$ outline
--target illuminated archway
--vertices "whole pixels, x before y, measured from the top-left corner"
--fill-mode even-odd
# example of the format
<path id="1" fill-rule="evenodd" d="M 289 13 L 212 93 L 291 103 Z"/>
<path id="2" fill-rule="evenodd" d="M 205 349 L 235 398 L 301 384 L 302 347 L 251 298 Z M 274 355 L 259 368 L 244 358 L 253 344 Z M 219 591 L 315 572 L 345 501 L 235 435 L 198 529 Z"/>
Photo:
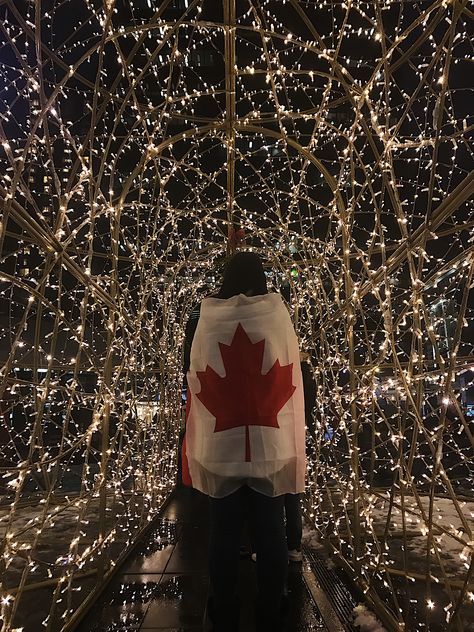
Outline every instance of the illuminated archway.
<path id="1" fill-rule="evenodd" d="M 2 446 L 0 450 L 3 540 L 3 630 L 32 625 L 24 617 L 31 588 L 48 588 L 51 601 L 43 628 L 69 630 L 119 558 L 157 510 L 175 482 L 177 437 L 182 419 L 181 351 L 186 320 L 195 302 L 218 285 L 231 228 L 244 228 L 246 246 L 262 252 L 272 286 L 285 294 L 304 349 L 308 351 L 317 382 L 316 433 L 309 441 L 307 518 L 342 565 L 363 590 L 388 629 L 462 630 L 472 615 L 473 339 L 469 295 L 474 271 L 472 201 L 474 190 L 470 64 L 472 13 L 466 1 L 404 2 L 312 2 L 167 0 L 155 12 L 146 0 L 50 4 L 45 0 L 21 3 L 5 0 L 0 53 L 1 259 Z"/>

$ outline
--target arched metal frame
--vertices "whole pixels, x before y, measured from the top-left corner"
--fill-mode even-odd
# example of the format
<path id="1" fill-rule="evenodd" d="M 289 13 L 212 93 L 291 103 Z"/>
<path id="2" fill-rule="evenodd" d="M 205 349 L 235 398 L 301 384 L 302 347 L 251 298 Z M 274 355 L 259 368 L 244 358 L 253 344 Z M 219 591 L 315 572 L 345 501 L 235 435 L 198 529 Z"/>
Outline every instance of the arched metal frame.
<path id="1" fill-rule="evenodd" d="M 455 68 L 468 57 L 472 12 L 465 0 L 412 3 L 306 3 L 290 0 L 284 14 L 279 2 L 222 0 L 222 21 L 201 18 L 210 6 L 201 0 L 169 2 L 123 27 L 115 0 L 85 4 L 81 21 L 92 44 L 70 33 L 53 48 L 53 20 L 39 0 L 22 8 L 7 0 L 2 46 L 7 58 L 0 70 L 7 90 L 2 92 L 4 177 L 0 182 L 2 264 L 2 384 L 4 436 L 0 467 L 5 481 L 2 492 L 4 510 L 2 631 L 21 626 L 31 590 L 51 587 L 51 605 L 43 629 L 69 631 L 110 575 L 119 556 L 146 526 L 174 484 L 177 442 L 182 415 L 180 354 L 186 318 L 194 302 L 218 282 L 229 229 L 243 226 L 248 245 L 266 256 L 272 285 L 289 287 L 289 303 L 304 348 L 309 349 L 318 390 L 314 433 L 309 442 L 307 517 L 327 547 L 359 585 L 388 630 L 411 629 L 423 622 L 434 629 L 463 630 L 472 612 L 472 468 L 473 426 L 468 409 L 474 363 L 469 295 L 474 269 L 472 246 L 472 122 L 463 115 L 462 90 L 472 98 L 473 86 L 459 87 Z M 217 87 L 206 82 L 206 68 L 184 63 L 194 49 L 222 56 Z M 61 112 L 74 91 L 82 94 L 88 111 L 81 130 Z M 349 40 L 361 36 L 361 55 L 373 52 L 370 72 L 348 64 L 359 53 Z M 314 18 L 331 13 L 333 33 L 323 31 Z M 142 87 L 159 78 L 164 84 L 148 97 Z M 46 545 L 54 560 L 46 563 L 38 552 Z M 293 33 L 277 16 L 290 14 Z M 75 591 L 79 586 L 90 595 L 79 602 Z M 72 528 L 61 521 L 78 512 Z M 461 559 L 457 568 L 445 548 Z M 64 527 L 64 540 L 51 544 Z M 313 105 L 300 108 L 306 96 Z"/>

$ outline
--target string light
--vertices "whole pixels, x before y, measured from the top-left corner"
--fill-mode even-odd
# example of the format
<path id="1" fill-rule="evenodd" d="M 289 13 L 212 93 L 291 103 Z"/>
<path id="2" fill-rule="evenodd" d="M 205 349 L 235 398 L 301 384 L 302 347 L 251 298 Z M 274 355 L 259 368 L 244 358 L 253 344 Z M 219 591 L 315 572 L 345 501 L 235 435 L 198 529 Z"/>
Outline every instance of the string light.
<path id="1" fill-rule="evenodd" d="M 3 2 L 0 71 L 1 326 L 2 371 L 1 530 L 3 541 L 2 630 L 25 629 L 30 584 L 54 586 L 43 629 L 62 629 L 85 598 L 81 577 L 107 573 L 161 506 L 176 478 L 178 438 L 183 415 L 181 358 L 186 321 L 194 304 L 218 286 L 230 228 L 244 228 L 245 246 L 263 254 L 270 286 L 284 294 L 317 382 L 316 431 L 308 445 L 307 518 L 374 605 L 380 618 L 401 629 L 426 630 L 434 623 L 462 626 L 473 614 L 473 331 L 469 292 L 473 282 L 472 147 L 471 15 L 463 2 L 248 0 L 234 11 L 232 2 L 119 0 L 48 3 Z M 152 583 L 140 599 L 156 593 Z M 127 584 L 124 599 L 136 593 Z"/>

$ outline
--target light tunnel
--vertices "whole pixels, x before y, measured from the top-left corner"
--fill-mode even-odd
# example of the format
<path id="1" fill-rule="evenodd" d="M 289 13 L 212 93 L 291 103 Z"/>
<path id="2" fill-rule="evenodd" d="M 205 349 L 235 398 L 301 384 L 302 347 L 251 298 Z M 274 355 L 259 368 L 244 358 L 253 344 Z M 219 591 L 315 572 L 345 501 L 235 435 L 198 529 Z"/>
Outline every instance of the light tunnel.
<path id="1" fill-rule="evenodd" d="M 332 560 L 351 578 L 388 631 L 462 631 L 474 629 L 473 524 L 474 362 L 472 313 L 473 257 L 473 157 L 472 6 L 464 0 L 406 1 L 186 0 L 3 1 L 0 5 L 0 202 L 1 206 L 0 347 L 1 366 L 0 527 L 2 542 L 2 631 L 34 629 L 28 619 L 32 594 L 45 594 L 41 630 L 69 631 L 160 508 L 176 483 L 179 436 L 184 424 L 182 359 L 185 325 L 194 306 L 218 287 L 230 250 L 255 249 L 263 258 L 270 287 L 284 296 L 316 382 L 315 431 L 309 438 L 305 519 Z"/>

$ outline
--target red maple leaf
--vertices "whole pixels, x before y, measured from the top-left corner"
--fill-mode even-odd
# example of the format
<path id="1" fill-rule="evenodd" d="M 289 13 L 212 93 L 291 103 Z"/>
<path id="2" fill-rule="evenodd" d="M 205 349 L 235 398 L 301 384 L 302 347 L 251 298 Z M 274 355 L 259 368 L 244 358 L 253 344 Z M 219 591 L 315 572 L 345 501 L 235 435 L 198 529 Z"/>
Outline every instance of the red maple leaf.
<path id="1" fill-rule="evenodd" d="M 264 376 L 261 372 L 265 343 L 264 339 L 253 344 L 239 322 L 230 345 L 219 343 L 219 347 L 226 373 L 225 377 L 220 377 L 213 368 L 207 365 L 206 370 L 196 372 L 201 385 L 201 391 L 196 395 L 206 408 L 216 419 L 214 432 L 221 432 L 232 428 L 246 426 L 246 444 L 245 461 L 251 461 L 250 451 L 249 426 L 264 426 L 278 428 L 277 414 L 294 393 L 296 387 L 292 383 L 292 364 L 281 366 L 278 359 Z"/>

